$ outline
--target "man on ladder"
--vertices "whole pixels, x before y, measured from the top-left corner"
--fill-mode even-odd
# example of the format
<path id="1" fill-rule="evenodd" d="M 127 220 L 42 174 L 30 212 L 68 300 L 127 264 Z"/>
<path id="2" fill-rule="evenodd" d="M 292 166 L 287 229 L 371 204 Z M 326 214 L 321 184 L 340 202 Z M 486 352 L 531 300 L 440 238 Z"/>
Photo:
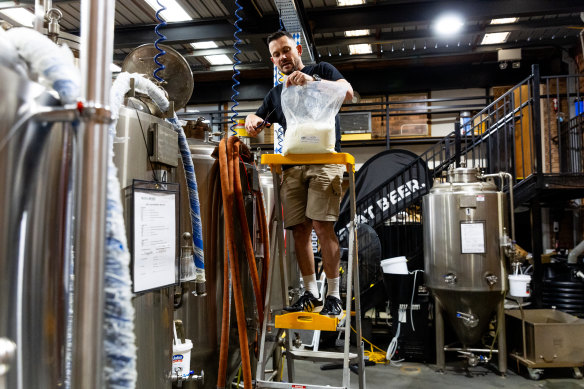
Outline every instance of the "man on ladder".
<path id="1" fill-rule="evenodd" d="M 339 280 L 340 254 L 338 241 L 334 229 L 334 223 L 338 219 L 340 202 L 342 194 L 342 177 L 345 166 L 337 164 L 282 166 L 283 179 L 281 193 L 284 212 L 284 227 L 292 230 L 298 264 L 304 281 L 305 292 L 296 302 L 283 309 L 289 312 L 320 312 L 321 315 L 338 316 L 342 314 L 342 307 L 339 291 Z M 351 100 L 353 96 L 353 89 L 337 69 L 325 62 L 306 66 L 301 62 L 302 46 L 296 44 L 291 34 L 284 31 L 279 31 L 270 35 L 267 39 L 272 61 L 283 74 L 287 76 L 286 85 L 304 85 L 310 82 L 339 82 L 348 84 L 346 99 Z M 269 123 L 277 122 L 286 130 L 286 121 L 280 102 L 283 85 L 281 84 L 272 88 L 255 114 L 248 115 L 245 123 L 246 129 L 251 136 L 256 136 Z M 327 294 L 324 303 L 318 291 L 311 240 L 311 233 L 314 228 L 320 242 L 324 270 L 327 278 Z M 337 114 L 335 119 L 336 141 L 335 150 L 340 153 L 340 122 Z"/>
<path id="2" fill-rule="evenodd" d="M 355 316 L 357 339 L 361 340 L 360 306 L 355 226 L 354 157 L 340 152 L 340 122 L 336 115 L 336 154 L 300 154 L 284 156 L 280 154 L 262 154 L 262 163 L 270 165 L 273 175 L 276 210 L 275 233 L 269 250 L 274 254 L 269 267 L 264 316 L 256 381 L 256 388 L 287 389 L 297 387 L 320 389 L 325 387 L 316 385 L 294 385 L 294 359 L 328 362 L 343 361 L 343 376 L 341 388 L 346 389 L 350 386 L 350 363 L 358 363 L 360 389 L 365 389 L 365 378 L 362 342 L 358 342 L 357 353 L 350 353 L 351 303 L 351 284 L 355 290 Z M 284 272 L 284 244 L 281 214 L 279 210 L 283 203 L 285 227 L 292 229 L 297 257 L 306 291 L 293 305 L 283 308 L 290 313 L 276 316 L 274 326 L 286 330 L 286 355 L 289 383 L 278 383 L 265 378 L 266 344 L 280 344 L 273 339 L 267 340 L 267 330 L 274 263 L 277 255 L 281 267 L 282 297 L 285 304 L 288 300 L 287 278 Z M 301 59 L 302 47 L 296 43 L 290 34 L 280 31 L 267 38 L 272 61 L 283 74 L 287 75 L 286 84 L 301 86 L 311 82 L 338 82 L 348 84 L 346 98 L 351 99 L 353 95 L 352 87 L 332 65 L 326 63 L 304 66 Z M 338 317 L 343 313 L 339 292 L 339 273 L 340 257 L 338 241 L 333 226 L 339 214 L 343 168 L 348 169 L 352 216 L 349 226 L 349 250 L 346 299 L 347 313 L 344 325 L 340 327 Z M 344 349 L 343 353 L 300 350 L 294 349 L 289 329 L 327 330 L 332 331 L 343 330 L 345 335 Z M 278 122 L 285 130 L 287 121 L 281 107 L 282 84 L 272 89 L 264 99 L 262 106 L 253 114 L 246 117 L 246 129 L 251 136 L 255 136 L 269 123 Z M 321 244 L 324 268 L 329 288 L 323 303 L 317 288 L 311 240 L 311 232 L 314 227 Z M 280 186 L 279 173 L 283 173 L 282 190 Z M 314 312 L 320 310 L 320 315 Z"/>

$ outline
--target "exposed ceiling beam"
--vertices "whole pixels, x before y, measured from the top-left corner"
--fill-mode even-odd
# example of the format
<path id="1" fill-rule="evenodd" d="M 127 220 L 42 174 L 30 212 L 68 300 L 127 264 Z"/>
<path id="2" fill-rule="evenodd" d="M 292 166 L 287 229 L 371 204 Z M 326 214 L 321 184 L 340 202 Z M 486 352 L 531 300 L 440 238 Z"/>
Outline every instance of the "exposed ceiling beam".
<path id="1" fill-rule="evenodd" d="M 239 0 L 238 2 L 242 9 L 237 14 L 244 19 L 237 24 L 241 27 L 247 23 L 247 26 L 254 25 L 262 25 L 266 23 L 264 16 L 253 0 Z M 263 37 L 259 37 L 256 35 L 246 37 L 255 48 L 255 50 L 264 60 L 270 57 L 269 51 L 266 44 L 263 40 L 271 31 L 265 33 Z M 229 22 L 234 23 L 236 20 L 234 15 L 237 9 L 235 2 L 232 0 L 219 0 L 228 11 L 230 15 Z M 228 36 L 222 40 L 235 40 L 233 36 L 233 31 L 230 38 Z M 274 32 L 277 28 L 277 24 L 271 26 Z M 241 38 L 244 32 L 238 36 Z M 274 23 L 273 17 L 271 23 Z"/>
<path id="2" fill-rule="evenodd" d="M 458 34 L 447 38 L 450 42 L 476 34 L 525 30 L 538 30 L 554 28 L 565 28 L 583 23 L 579 17 L 566 17 L 562 18 L 547 19 L 536 21 L 528 21 L 519 23 L 504 25 L 488 25 L 484 26 L 478 25 L 467 26 Z M 360 37 L 343 37 L 321 38 L 315 40 L 317 47 L 330 46 L 336 46 L 365 43 L 376 44 L 384 44 L 399 41 L 415 39 L 433 41 L 438 40 L 442 41 L 446 39 L 438 37 L 431 30 L 425 29 L 414 30 L 387 32 L 380 33 L 378 38 L 373 35 Z"/>
<path id="3" fill-rule="evenodd" d="M 329 7 L 307 10 L 307 18 L 314 24 L 313 33 L 342 31 L 350 25 L 351 29 L 374 28 L 397 23 L 416 23 L 420 24 L 429 23 L 442 13 L 455 11 L 460 14 L 467 20 L 484 20 L 503 17 L 544 15 L 579 12 L 583 11 L 582 0 L 497 0 L 487 1 L 459 0 L 455 1 L 436 1 L 389 3 L 350 7 Z"/>
<path id="4" fill-rule="evenodd" d="M 200 41 L 219 40 L 234 40 L 233 35 L 235 31 L 233 24 L 227 20 L 222 18 L 215 18 L 211 19 L 196 20 L 184 22 L 170 23 L 159 30 L 167 37 L 166 44 L 182 44 Z M 134 25 L 118 26 L 115 28 L 114 41 L 114 49 L 131 48 L 148 43 L 153 43 L 157 38 L 154 32 L 155 25 L 151 24 L 145 25 Z M 278 29 L 278 21 L 277 16 L 264 16 L 261 23 L 254 23 L 250 21 L 243 21 L 240 25 L 243 31 L 239 36 L 242 39 L 263 39 L 270 33 Z M 267 49 L 261 47 L 255 47 L 263 57 L 267 53 Z M 75 35 L 80 35 L 80 30 L 68 31 Z"/>
<path id="5" fill-rule="evenodd" d="M 211 55 L 220 55 L 222 54 L 231 55 L 235 53 L 235 49 L 231 46 L 225 46 L 227 47 L 222 47 L 210 49 L 192 50 L 185 50 L 183 49 L 177 50 L 183 57 L 188 58 L 201 57 Z M 244 53 L 248 53 L 255 52 L 255 47 L 252 45 L 242 45 L 238 48 Z M 114 61 L 121 61 L 128 55 L 124 54 L 118 54 L 114 55 Z"/>
<path id="6" fill-rule="evenodd" d="M 347 55 L 339 56 L 334 54 L 330 56 L 322 55 L 322 60 L 333 63 L 354 61 L 354 62 L 378 60 L 378 59 L 389 60 L 405 59 L 406 58 L 414 60 L 421 58 L 461 55 L 468 55 L 484 53 L 493 53 L 500 49 L 522 48 L 526 50 L 535 49 L 539 49 L 547 47 L 561 47 L 565 45 L 572 45 L 577 42 L 577 37 L 569 37 L 565 39 L 561 38 L 557 39 L 538 40 L 529 42 L 509 42 L 502 44 L 478 46 L 464 44 L 459 46 L 455 44 L 451 44 L 447 47 L 442 43 L 438 48 L 430 47 L 425 50 L 418 47 L 415 51 L 409 46 L 402 51 L 401 47 L 395 47 L 394 53 L 386 48 L 383 53 L 378 53 L 374 52 L 370 54 L 360 55 Z"/>

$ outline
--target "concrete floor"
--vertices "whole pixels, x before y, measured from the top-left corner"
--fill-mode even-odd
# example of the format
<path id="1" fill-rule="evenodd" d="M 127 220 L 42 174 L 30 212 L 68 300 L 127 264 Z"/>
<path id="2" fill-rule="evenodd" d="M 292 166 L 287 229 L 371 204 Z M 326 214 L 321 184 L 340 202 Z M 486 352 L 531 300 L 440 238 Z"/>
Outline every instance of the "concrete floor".
<path id="1" fill-rule="evenodd" d="M 584 388 L 584 380 L 571 378 L 571 369 L 547 369 L 544 373 L 541 380 L 535 381 L 520 375 L 510 369 L 505 377 L 499 376 L 496 372 L 494 367 L 486 366 L 478 366 L 465 371 L 463 363 L 456 362 L 448 363 L 445 373 L 438 373 L 433 365 L 417 363 L 402 362 L 401 366 L 379 365 L 366 367 L 366 388 L 430 388 L 434 389 L 471 388 L 512 388 L 577 389 Z M 342 385 L 342 370 L 320 370 L 320 365 L 309 361 L 295 361 L 296 376 L 294 381 L 298 383 L 338 386 Z M 351 373 L 351 388 L 358 389 L 358 375 Z M 287 369 L 284 368 L 283 379 L 287 380 Z M 515 363 L 513 360 L 508 363 Z"/>

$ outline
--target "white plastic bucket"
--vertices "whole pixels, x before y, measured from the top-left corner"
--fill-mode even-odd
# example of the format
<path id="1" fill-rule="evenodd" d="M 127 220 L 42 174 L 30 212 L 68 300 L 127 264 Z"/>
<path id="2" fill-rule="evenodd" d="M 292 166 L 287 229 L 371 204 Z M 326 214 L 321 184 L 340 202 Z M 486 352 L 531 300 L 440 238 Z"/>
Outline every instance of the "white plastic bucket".
<path id="1" fill-rule="evenodd" d="M 190 373 L 190 367 L 191 349 L 194 347 L 190 339 L 185 339 L 185 343 L 173 344 L 172 372 L 182 377 L 188 377 Z"/>
<path id="2" fill-rule="evenodd" d="M 513 274 L 508 276 L 510 288 L 510 295 L 516 297 L 530 297 L 529 282 L 532 280 L 530 275 L 517 274 Z"/>
<path id="3" fill-rule="evenodd" d="M 381 261 L 381 265 L 384 273 L 389 274 L 408 274 L 408 270 L 405 256 L 396 257 L 387 259 Z"/>

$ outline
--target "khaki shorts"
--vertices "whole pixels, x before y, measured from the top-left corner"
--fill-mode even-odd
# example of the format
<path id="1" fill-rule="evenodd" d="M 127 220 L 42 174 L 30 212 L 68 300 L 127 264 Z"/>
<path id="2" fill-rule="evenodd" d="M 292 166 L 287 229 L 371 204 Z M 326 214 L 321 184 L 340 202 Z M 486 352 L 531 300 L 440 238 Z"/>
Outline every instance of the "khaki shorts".
<path id="1" fill-rule="evenodd" d="M 333 164 L 325 165 L 304 165 L 291 167 L 283 171 L 283 180 L 280 193 L 284 212 L 284 223 L 286 229 L 310 219 L 320 221 L 334 221 L 338 219 L 340 203 L 342 194 L 342 177 L 346 166 Z"/>

